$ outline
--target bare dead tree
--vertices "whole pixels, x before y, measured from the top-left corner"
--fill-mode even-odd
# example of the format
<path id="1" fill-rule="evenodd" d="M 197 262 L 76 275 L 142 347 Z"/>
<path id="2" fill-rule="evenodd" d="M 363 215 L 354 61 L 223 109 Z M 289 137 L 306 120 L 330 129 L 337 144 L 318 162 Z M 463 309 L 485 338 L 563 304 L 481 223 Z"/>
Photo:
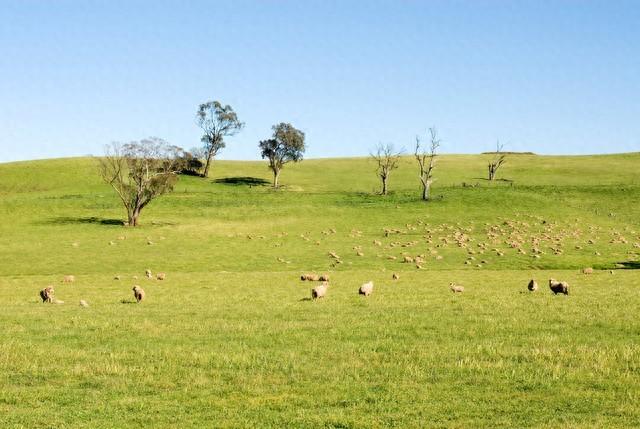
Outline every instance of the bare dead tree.
<path id="1" fill-rule="evenodd" d="M 390 144 L 383 145 L 381 142 L 376 148 L 375 152 L 370 153 L 370 155 L 377 163 L 376 172 L 382 183 L 381 195 L 387 195 L 388 191 L 388 180 L 390 175 L 393 170 L 398 168 L 398 164 L 403 151 L 395 151 L 394 146 Z"/>
<path id="2" fill-rule="evenodd" d="M 177 179 L 177 174 L 183 167 L 180 163 L 182 150 L 158 138 L 149 138 L 139 141 L 134 141 L 125 144 L 115 143 L 105 148 L 105 156 L 99 160 L 99 172 L 103 180 L 114 188 L 127 212 L 127 225 L 137 227 L 141 211 L 154 199 L 159 196 L 171 191 Z"/>
<path id="3" fill-rule="evenodd" d="M 489 161 L 488 166 L 488 177 L 489 181 L 493 181 L 499 168 L 506 162 L 506 155 L 502 151 L 504 146 L 498 140 L 496 146 L 496 151 L 492 160 Z"/>
<path id="4" fill-rule="evenodd" d="M 435 127 L 429 128 L 429 149 L 421 150 L 421 144 L 420 137 L 416 135 L 416 140 L 415 157 L 419 165 L 420 171 L 419 177 L 422 185 L 422 198 L 424 201 L 428 201 L 430 197 L 430 192 L 431 186 L 434 180 L 432 176 L 435 168 L 437 152 L 436 152 L 440 145 L 441 141 L 437 136 L 437 131 Z"/>
<path id="5" fill-rule="evenodd" d="M 219 101 L 210 101 L 200 105 L 196 117 L 196 122 L 204 133 L 201 139 L 203 144 L 205 165 L 203 177 L 208 177 L 210 166 L 213 160 L 220 150 L 226 146 L 224 139 L 227 136 L 233 136 L 244 127 L 244 123 L 239 121 L 236 113 L 230 105 L 223 106 Z"/>

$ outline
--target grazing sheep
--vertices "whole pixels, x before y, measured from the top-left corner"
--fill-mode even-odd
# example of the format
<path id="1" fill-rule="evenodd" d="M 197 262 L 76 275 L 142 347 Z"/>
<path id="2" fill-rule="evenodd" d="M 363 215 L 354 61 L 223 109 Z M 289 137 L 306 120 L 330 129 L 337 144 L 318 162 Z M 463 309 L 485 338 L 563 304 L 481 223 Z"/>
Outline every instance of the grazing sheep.
<path id="1" fill-rule="evenodd" d="M 80 306 L 83 307 L 89 307 L 89 304 L 84 300 L 80 300 L 79 303 Z"/>
<path id="2" fill-rule="evenodd" d="M 120 280 L 121 279 L 120 275 L 116 275 L 115 277 L 114 275 L 114 280 Z"/>
<path id="3" fill-rule="evenodd" d="M 534 292 L 538 289 L 538 285 L 536 281 L 533 278 L 528 284 L 528 290 L 532 292 Z"/>
<path id="4" fill-rule="evenodd" d="M 75 281 L 75 276 L 73 275 L 65 275 L 63 279 L 63 282 L 66 283 L 71 283 Z"/>
<path id="5" fill-rule="evenodd" d="M 133 290 L 134 296 L 136 300 L 138 303 L 144 299 L 145 297 L 145 293 L 143 289 L 140 286 L 136 285 L 135 285 L 132 290 Z"/>
<path id="6" fill-rule="evenodd" d="M 163 272 L 159 272 L 161 273 L 158 273 L 156 278 L 158 279 L 156 280 L 165 280 L 166 276 L 167 275 Z"/>
<path id="7" fill-rule="evenodd" d="M 400 277 L 399 274 L 395 273 L 394 272 L 392 276 L 393 280 L 399 280 Z"/>
<path id="8" fill-rule="evenodd" d="M 301 280 L 304 281 L 317 281 L 319 280 L 319 276 L 316 274 L 311 273 L 307 273 L 302 275 L 301 276 Z"/>
<path id="9" fill-rule="evenodd" d="M 330 279 L 328 274 L 323 274 L 319 276 L 318 280 L 322 282 L 328 282 Z"/>
<path id="10" fill-rule="evenodd" d="M 44 289 L 40 291 L 40 296 L 43 301 L 43 303 L 47 302 L 52 303 L 54 298 L 54 288 L 51 286 L 49 286 Z"/>
<path id="11" fill-rule="evenodd" d="M 322 284 L 316 287 L 311 290 L 311 294 L 313 299 L 321 298 L 325 297 L 326 293 L 327 293 L 328 285 L 325 281 Z"/>
<path id="12" fill-rule="evenodd" d="M 364 284 L 360 286 L 359 291 L 359 295 L 364 295 L 365 297 L 371 295 L 373 290 L 373 283 L 374 282 L 370 281 L 369 282 Z"/>
<path id="13" fill-rule="evenodd" d="M 414 262 L 414 258 L 410 256 L 404 256 L 403 261 L 405 263 L 412 263 Z"/>
<path id="14" fill-rule="evenodd" d="M 149 279 L 153 278 L 152 277 L 152 273 L 150 269 L 147 269 L 145 272 L 146 277 Z"/>
<path id="15" fill-rule="evenodd" d="M 582 271 L 583 274 L 593 274 L 594 271 L 593 268 L 589 267 L 588 268 L 584 268 Z"/>
<path id="16" fill-rule="evenodd" d="M 549 286 L 552 292 L 555 294 L 561 293 L 567 295 L 569 294 L 569 285 L 567 282 L 563 281 L 557 281 L 554 279 L 549 279 Z"/>
<path id="17" fill-rule="evenodd" d="M 450 290 L 454 293 L 460 293 L 464 292 L 464 287 L 460 285 L 456 285 L 455 283 L 450 283 Z"/>

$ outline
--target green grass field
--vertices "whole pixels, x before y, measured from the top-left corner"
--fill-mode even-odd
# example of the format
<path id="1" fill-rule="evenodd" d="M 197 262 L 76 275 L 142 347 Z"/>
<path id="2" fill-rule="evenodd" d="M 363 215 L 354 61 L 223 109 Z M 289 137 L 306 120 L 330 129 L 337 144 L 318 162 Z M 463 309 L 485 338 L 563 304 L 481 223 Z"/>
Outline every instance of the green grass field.
<path id="1" fill-rule="evenodd" d="M 408 428 L 487 428 L 504 427 L 567 428 L 640 427 L 640 411 L 640 153 L 582 157 L 510 156 L 494 184 L 484 181 L 487 155 L 448 155 L 440 158 L 431 203 L 421 202 L 415 161 L 407 157 L 390 179 L 391 196 L 374 195 L 378 187 L 372 162 L 364 158 L 308 160 L 285 168 L 280 181 L 285 188 L 275 191 L 258 179 L 271 180 L 265 162 L 215 162 L 211 178 L 181 177 L 173 193 L 155 201 L 143 211 L 140 228 L 121 227 L 125 214 L 112 190 L 98 179 L 95 159 L 77 158 L 0 164 L 0 427 L 5 428 L 245 428 Z M 326 299 L 310 301 L 311 283 L 299 281 L 301 273 L 328 273 L 332 278 Z M 546 284 L 551 277 L 570 282 L 570 296 L 552 296 Z M 51 283 L 63 305 L 42 304 L 37 292 Z M 357 296 L 359 285 L 373 279 L 376 288 L 370 298 Z M 142 285 L 148 298 L 133 305 L 132 285 Z M 168 274 L 165 281 L 145 279 L 146 268 Z M 448 290 L 450 281 L 465 285 L 465 293 L 454 295 Z M 532 277 L 542 286 L 535 294 L 525 290 Z M 62 277 L 75 274 L 76 282 L 64 285 Z M 594 267 L 593 275 L 581 274 L 584 267 Z M 89 309 L 78 306 L 80 298 L 89 301 Z M 340 255 L 339 265 L 329 252 Z"/>

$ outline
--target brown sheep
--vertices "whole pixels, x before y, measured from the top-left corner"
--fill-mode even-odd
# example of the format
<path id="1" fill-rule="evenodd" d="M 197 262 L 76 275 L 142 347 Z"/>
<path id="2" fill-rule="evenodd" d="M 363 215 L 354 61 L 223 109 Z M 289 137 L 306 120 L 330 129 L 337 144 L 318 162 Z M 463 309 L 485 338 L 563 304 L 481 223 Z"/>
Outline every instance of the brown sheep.
<path id="1" fill-rule="evenodd" d="M 132 290 L 133 290 L 134 296 L 136 300 L 138 303 L 144 299 L 145 297 L 145 293 L 143 289 L 140 286 L 136 285 L 135 285 Z"/>
<path id="2" fill-rule="evenodd" d="M 454 293 L 460 293 L 464 292 L 464 287 L 460 285 L 456 285 L 455 283 L 450 283 L 450 290 Z"/>
<path id="3" fill-rule="evenodd" d="M 583 274 L 593 274 L 594 271 L 593 268 L 589 267 L 588 268 L 584 268 L 582 271 Z"/>
<path id="4" fill-rule="evenodd" d="M 569 285 L 567 282 L 563 281 L 557 281 L 554 279 L 550 279 L 549 282 L 549 286 L 554 295 L 561 293 L 567 295 L 569 294 Z"/>
<path id="5" fill-rule="evenodd" d="M 54 298 L 54 288 L 51 286 L 49 286 L 40 291 L 40 296 L 44 304 L 46 302 L 52 303 Z"/>
<path id="6" fill-rule="evenodd" d="M 311 290 L 311 294 L 313 299 L 316 299 L 325 297 L 326 293 L 327 293 L 328 285 L 325 281 L 322 284 L 316 287 Z"/>
<path id="7" fill-rule="evenodd" d="M 369 282 L 364 284 L 360 286 L 359 291 L 358 290 L 359 295 L 364 295 L 365 297 L 371 295 L 373 291 L 373 283 L 374 282 L 370 281 Z"/>
<path id="8" fill-rule="evenodd" d="M 328 274 L 323 274 L 319 276 L 318 280 L 322 282 L 328 282 L 329 280 L 330 279 Z"/>
<path id="9" fill-rule="evenodd" d="M 66 283 L 71 283 L 75 281 L 75 276 L 73 275 L 65 275 L 63 279 L 63 282 Z"/>
<path id="10" fill-rule="evenodd" d="M 167 275 L 163 272 L 159 272 L 161 273 L 158 273 L 156 278 L 158 279 L 156 280 L 165 280 L 166 276 Z"/>
<path id="11" fill-rule="evenodd" d="M 534 292 L 538 289 L 538 285 L 536 281 L 533 278 L 528 284 L 528 290 L 532 292 Z"/>
<path id="12" fill-rule="evenodd" d="M 302 275 L 301 276 L 301 280 L 304 281 L 317 281 L 319 280 L 319 276 L 316 274 L 311 273 L 307 273 Z"/>

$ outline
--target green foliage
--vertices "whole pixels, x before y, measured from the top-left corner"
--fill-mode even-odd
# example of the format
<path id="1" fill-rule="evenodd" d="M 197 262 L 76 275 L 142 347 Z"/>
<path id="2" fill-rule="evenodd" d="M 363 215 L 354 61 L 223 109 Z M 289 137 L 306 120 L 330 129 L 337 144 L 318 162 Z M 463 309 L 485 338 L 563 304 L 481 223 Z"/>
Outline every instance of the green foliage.
<path id="1" fill-rule="evenodd" d="M 269 160 L 269 167 L 272 171 L 274 175 L 274 187 L 278 187 L 278 178 L 281 170 L 287 162 L 300 162 L 306 149 L 305 144 L 305 134 L 288 123 L 280 123 L 273 126 L 273 138 L 259 142 L 259 147 L 261 151 L 261 158 Z"/>

